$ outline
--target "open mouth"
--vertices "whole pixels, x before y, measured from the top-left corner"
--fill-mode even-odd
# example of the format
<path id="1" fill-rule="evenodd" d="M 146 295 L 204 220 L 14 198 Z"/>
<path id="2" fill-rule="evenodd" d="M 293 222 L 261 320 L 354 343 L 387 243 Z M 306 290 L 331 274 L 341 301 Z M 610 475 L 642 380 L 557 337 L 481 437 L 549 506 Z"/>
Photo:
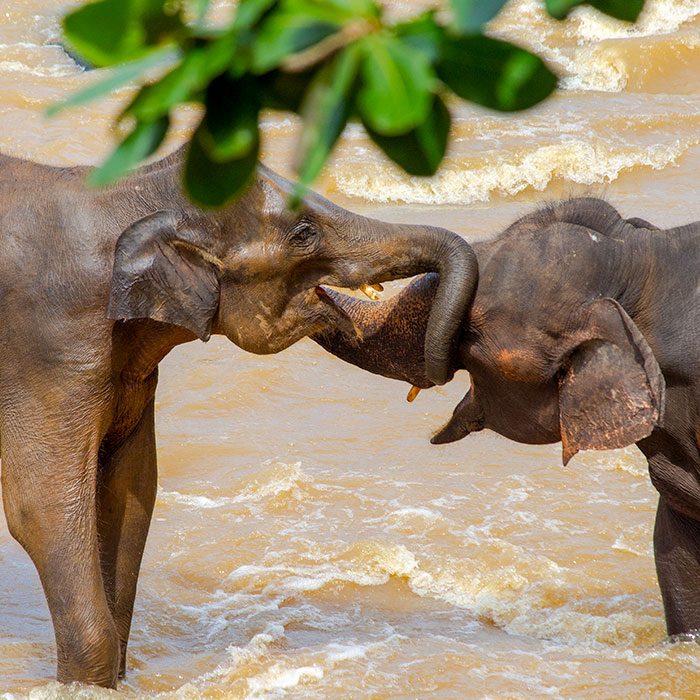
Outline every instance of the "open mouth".
<path id="1" fill-rule="evenodd" d="M 371 284 L 366 283 L 359 286 L 356 290 L 361 292 L 372 301 L 381 301 L 381 294 L 384 290 L 384 287 L 378 283 Z M 328 298 L 325 286 L 318 285 L 314 288 L 320 298 Z M 342 293 L 340 287 L 338 291 Z M 357 291 L 353 289 L 349 291 Z"/>
<path id="2" fill-rule="evenodd" d="M 349 336 L 355 338 L 357 342 L 362 342 L 364 338 L 363 330 L 339 302 L 341 297 L 348 299 L 348 295 L 342 290 L 321 285 L 317 285 L 313 290 L 318 300 L 332 309 L 334 314 L 339 321 L 338 326 Z M 357 289 L 374 302 L 381 301 L 381 294 L 384 290 L 381 284 L 363 284 Z M 412 384 L 406 398 L 407 402 L 413 402 L 422 388 Z M 356 300 L 362 303 L 367 303 L 360 300 Z"/>
<path id="3" fill-rule="evenodd" d="M 342 292 L 319 285 L 313 287 L 313 291 L 318 301 L 330 308 L 335 316 L 339 321 L 338 325 L 341 330 L 358 341 L 362 341 L 363 334 L 361 329 L 350 315 L 334 298 L 337 294 L 341 296 Z"/>

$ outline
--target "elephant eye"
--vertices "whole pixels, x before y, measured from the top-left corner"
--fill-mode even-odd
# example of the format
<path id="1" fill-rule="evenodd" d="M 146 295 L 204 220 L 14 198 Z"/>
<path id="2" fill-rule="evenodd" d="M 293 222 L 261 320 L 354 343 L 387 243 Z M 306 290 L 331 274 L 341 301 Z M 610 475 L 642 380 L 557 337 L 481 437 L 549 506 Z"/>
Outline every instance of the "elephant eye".
<path id="1" fill-rule="evenodd" d="M 319 231 L 313 223 L 303 218 L 293 227 L 289 233 L 289 240 L 292 245 L 306 249 L 315 243 L 319 236 Z"/>

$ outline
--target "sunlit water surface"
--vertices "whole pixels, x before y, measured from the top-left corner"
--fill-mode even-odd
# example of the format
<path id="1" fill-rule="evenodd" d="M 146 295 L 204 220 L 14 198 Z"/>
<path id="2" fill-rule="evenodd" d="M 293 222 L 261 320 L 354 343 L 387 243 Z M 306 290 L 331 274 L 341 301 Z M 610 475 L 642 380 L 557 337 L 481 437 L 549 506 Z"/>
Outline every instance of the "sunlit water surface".
<path id="1" fill-rule="evenodd" d="M 155 517 L 142 569 L 131 644 L 130 673 L 118 691 L 66 688 L 51 681 L 54 671 L 53 633 L 33 565 L 3 527 L 0 534 L 0 692 L 11 698 L 33 697 L 330 698 L 696 698 L 700 691 L 700 646 L 667 643 L 651 549 L 651 532 L 656 499 L 637 448 L 579 455 L 563 469 L 558 445 L 529 448 L 484 431 L 452 446 L 431 447 L 428 440 L 466 390 L 465 375 L 406 404 L 406 386 L 347 367 L 307 340 L 274 357 L 255 357 L 219 339 L 180 347 L 163 362 L 158 400 L 160 487 Z M 545 55 L 564 77 L 563 90 L 539 109 L 509 118 L 454 104 L 455 136 L 445 167 L 430 181 L 406 177 L 381 158 L 360 130 L 352 126 L 318 189 L 345 206 L 389 220 L 433 223 L 453 228 L 470 240 L 491 235 L 542 201 L 581 192 L 605 196 L 625 213 L 667 226 L 700 218 L 700 1 L 648 0 L 648 11 L 635 29 L 583 10 L 565 25 L 546 19 L 535 0 L 515 0 L 491 32 L 519 40 Z M 64 0 L 6 0 L 0 9 L 0 150 L 57 164 L 94 163 L 108 150 L 110 117 L 128 97 L 127 89 L 106 100 L 45 121 L 43 108 L 93 80 L 57 47 L 59 15 L 71 5 Z M 265 120 L 265 162 L 288 173 L 297 125 L 287 118 L 272 115 Z M 179 114 L 173 146 L 197 117 L 195 109 Z M 390 7 L 398 15 L 417 9 L 418 1 L 405 0 Z M 214 11 L 223 19 L 229 8 L 220 1 Z"/>

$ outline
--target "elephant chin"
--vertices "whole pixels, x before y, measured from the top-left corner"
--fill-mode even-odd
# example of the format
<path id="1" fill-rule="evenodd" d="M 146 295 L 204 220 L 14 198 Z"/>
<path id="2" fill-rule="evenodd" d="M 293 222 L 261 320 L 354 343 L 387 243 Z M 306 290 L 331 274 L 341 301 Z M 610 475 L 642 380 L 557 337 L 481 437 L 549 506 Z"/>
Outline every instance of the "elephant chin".
<path id="1" fill-rule="evenodd" d="M 471 433 L 483 430 L 485 426 L 485 420 L 481 406 L 474 396 L 472 390 L 469 390 L 465 396 L 455 409 L 451 418 L 431 439 L 431 444 L 445 444 L 457 441 L 465 437 Z"/>

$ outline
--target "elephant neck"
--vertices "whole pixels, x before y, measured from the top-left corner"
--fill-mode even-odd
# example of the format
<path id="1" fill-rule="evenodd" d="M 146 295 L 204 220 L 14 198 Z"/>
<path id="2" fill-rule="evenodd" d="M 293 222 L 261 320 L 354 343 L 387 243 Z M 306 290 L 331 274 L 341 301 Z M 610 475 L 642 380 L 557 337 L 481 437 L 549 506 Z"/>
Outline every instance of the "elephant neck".
<path id="1" fill-rule="evenodd" d="M 655 325 L 659 315 L 667 306 L 665 300 L 669 293 L 677 297 L 680 293 L 684 299 L 696 292 L 696 285 L 698 257 L 696 252 L 694 261 L 690 261 L 691 247 L 684 244 L 681 230 L 658 230 L 637 228 L 615 249 L 615 277 L 608 296 L 615 298 L 642 329 L 647 325 Z M 684 275 L 684 268 L 691 274 Z M 699 249 L 696 241 L 695 250 Z"/>
<path id="2" fill-rule="evenodd" d="M 113 338 L 114 355 L 113 360 L 113 369 L 123 383 L 129 385 L 143 383 L 152 375 L 161 360 L 176 346 L 196 339 L 195 334 L 181 327 L 148 319 L 118 322 L 114 325 Z"/>
<path id="3" fill-rule="evenodd" d="M 700 266 L 700 226 L 693 224 L 667 230 L 647 230 L 640 232 L 641 243 L 636 247 L 630 247 L 626 252 L 625 264 L 637 283 L 633 288 L 626 290 L 620 302 L 627 312 L 650 342 L 660 364 L 664 370 L 668 369 L 667 347 L 657 346 L 654 338 L 675 335 L 681 337 L 687 332 L 683 329 L 694 327 L 694 320 L 700 320 L 700 288 L 698 284 L 698 270 Z"/>

